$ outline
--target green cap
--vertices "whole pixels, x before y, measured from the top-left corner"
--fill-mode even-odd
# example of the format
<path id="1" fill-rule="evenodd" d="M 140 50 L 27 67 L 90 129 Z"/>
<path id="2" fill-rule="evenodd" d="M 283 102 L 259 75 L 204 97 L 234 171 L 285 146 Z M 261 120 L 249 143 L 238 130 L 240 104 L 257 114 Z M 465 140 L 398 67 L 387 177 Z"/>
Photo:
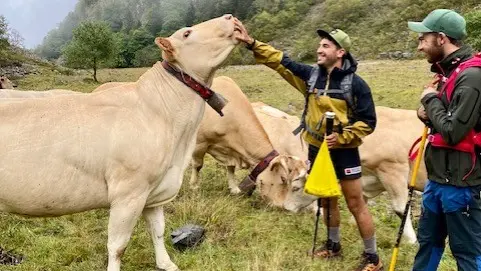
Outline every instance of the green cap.
<path id="1" fill-rule="evenodd" d="M 466 37 L 466 22 L 464 18 L 459 14 L 453 10 L 443 9 L 437 9 L 428 14 L 428 16 L 421 22 L 415 22 L 409 21 L 408 26 L 412 31 L 420 33 L 441 32 L 452 38 L 457 40 L 461 40 Z"/>
<path id="2" fill-rule="evenodd" d="M 323 30 L 317 30 L 318 35 L 323 38 L 327 38 L 332 40 L 336 42 L 339 46 L 348 52 L 349 52 L 350 49 L 352 44 L 350 38 L 346 33 L 339 29 L 335 29 L 330 32 L 329 33 Z"/>

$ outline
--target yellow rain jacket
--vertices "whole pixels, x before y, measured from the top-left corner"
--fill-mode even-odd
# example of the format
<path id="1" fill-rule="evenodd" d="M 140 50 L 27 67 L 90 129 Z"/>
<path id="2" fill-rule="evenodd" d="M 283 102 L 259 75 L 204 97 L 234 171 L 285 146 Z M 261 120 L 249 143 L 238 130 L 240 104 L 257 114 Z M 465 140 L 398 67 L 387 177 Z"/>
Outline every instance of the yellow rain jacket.
<path id="1" fill-rule="evenodd" d="M 324 117 L 324 112 L 331 111 L 337 115 L 334 121 L 334 132 L 339 133 L 338 144 L 333 148 L 353 148 L 362 144 L 362 138 L 374 131 L 376 124 L 376 117 L 374 104 L 369 86 L 362 78 L 355 74 L 357 63 L 349 53 L 344 57 L 342 69 L 336 68 L 329 75 L 325 68 L 298 63 L 293 61 L 282 52 L 265 43 L 256 40 L 254 45 L 250 48 L 253 52 L 257 63 L 264 64 L 276 71 L 286 80 L 306 97 L 307 110 L 305 112 L 305 120 L 303 132 L 304 139 L 310 144 L 317 146 L 321 146 L 326 124 Z M 350 76 L 352 82 L 349 89 L 345 90 L 345 84 L 341 84 L 346 76 Z M 313 71 L 318 67 L 318 76 L 315 82 L 311 79 Z M 353 101 L 347 101 L 350 94 Z"/>

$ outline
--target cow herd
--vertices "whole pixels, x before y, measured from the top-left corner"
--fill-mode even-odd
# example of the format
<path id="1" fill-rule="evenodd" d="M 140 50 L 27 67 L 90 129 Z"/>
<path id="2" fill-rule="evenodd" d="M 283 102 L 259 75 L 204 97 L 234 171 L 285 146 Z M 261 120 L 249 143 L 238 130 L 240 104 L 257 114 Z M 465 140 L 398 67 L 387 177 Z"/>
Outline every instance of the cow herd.
<path id="1" fill-rule="evenodd" d="M 170 259 L 164 244 L 164 219 L 163 206 L 174 199 L 179 191 L 186 168 L 191 164 L 192 170 L 189 186 L 193 189 L 198 189 L 204 157 L 207 153 L 227 168 L 227 183 L 232 194 L 241 193 L 234 176 L 236 169 L 249 169 L 259 193 L 269 204 L 295 212 L 311 205 L 317 198 L 304 193 L 303 189 L 307 176 L 307 148 L 301 138 L 292 134 L 300 119 L 260 102 L 251 103 L 238 85 L 230 77 L 215 77 L 215 72 L 236 46 L 234 16 L 225 15 L 178 31 L 166 38 L 155 39 L 165 61 L 156 63 L 135 82 L 116 82 L 104 84 L 90 93 L 79 93 L 68 90 L 28 91 L 13 90 L 13 84 L 5 77 L 0 77 L 0 115 L 2 142 L 0 146 L 0 211 L 31 216 L 58 216 L 100 208 L 109 208 L 108 237 L 108 271 L 120 271 L 121 259 L 138 219 L 143 215 L 155 248 L 156 268 L 170 271 L 179 269 Z M 422 131 L 422 123 L 417 120 L 416 111 L 381 107 L 376 109 L 378 124 L 375 132 L 365 138 L 360 150 L 363 169 L 363 189 L 366 200 L 387 191 L 395 213 L 402 214 L 408 195 L 407 183 L 410 171 L 409 148 Z M 222 109 L 223 117 L 206 105 L 205 92 L 212 90 L 229 101 Z M 404 233 L 408 243 L 417 242 L 412 223 L 408 218 Z M 423 167 L 418 178 L 418 190 L 422 191 L 426 175 Z M 173 71 L 168 72 L 165 65 L 169 65 Z M 188 76 L 189 80 L 180 81 Z"/>

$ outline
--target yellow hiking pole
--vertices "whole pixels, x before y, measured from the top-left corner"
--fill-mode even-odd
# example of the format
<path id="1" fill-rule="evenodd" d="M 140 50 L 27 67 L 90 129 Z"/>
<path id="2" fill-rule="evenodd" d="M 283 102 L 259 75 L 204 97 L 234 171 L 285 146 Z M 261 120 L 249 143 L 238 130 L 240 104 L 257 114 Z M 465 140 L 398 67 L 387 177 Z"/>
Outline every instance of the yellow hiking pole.
<path id="1" fill-rule="evenodd" d="M 409 186 L 409 191 L 408 200 L 406 204 L 401 223 L 396 242 L 391 259 L 389 271 L 394 271 L 397 259 L 397 256 L 399 251 L 399 247 L 405 224 L 411 203 L 414 189 L 416 182 L 417 175 L 424 150 L 426 140 L 428 132 L 428 127 L 425 125 L 424 129 L 419 148 L 412 174 L 411 173 L 411 178 Z"/>

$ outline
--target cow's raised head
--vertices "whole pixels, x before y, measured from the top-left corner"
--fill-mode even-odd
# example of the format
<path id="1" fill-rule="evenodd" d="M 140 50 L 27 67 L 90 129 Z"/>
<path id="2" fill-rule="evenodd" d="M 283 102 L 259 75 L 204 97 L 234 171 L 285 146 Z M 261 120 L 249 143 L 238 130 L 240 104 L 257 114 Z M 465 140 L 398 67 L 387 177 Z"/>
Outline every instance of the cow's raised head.
<path id="1" fill-rule="evenodd" d="M 281 207 L 292 212 L 296 212 L 312 203 L 317 198 L 315 197 L 304 193 L 304 187 L 307 177 L 307 166 L 305 162 L 294 156 L 280 155 L 271 161 L 270 166 L 258 176 L 257 181 L 261 196 L 270 204 L 274 206 Z"/>
<path id="2" fill-rule="evenodd" d="M 155 43 L 163 50 L 162 55 L 163 58 L 192 76 L 203 81 L 205 83 L 212 78 L 214 71 L 223 63 L 234 48 L 239 43 L 234 34 L 237 30 L 234 25 L 234 16 L 230 15 L 225 15 L 190 27 L 182 28 L 167 38 L 157 37 Z"/>
<path id="3" fill-rule="evenodd" d="M 17 86 L 11 82 L 6 76 L 0 76 L 0 89 L 12 89 Z"/>

